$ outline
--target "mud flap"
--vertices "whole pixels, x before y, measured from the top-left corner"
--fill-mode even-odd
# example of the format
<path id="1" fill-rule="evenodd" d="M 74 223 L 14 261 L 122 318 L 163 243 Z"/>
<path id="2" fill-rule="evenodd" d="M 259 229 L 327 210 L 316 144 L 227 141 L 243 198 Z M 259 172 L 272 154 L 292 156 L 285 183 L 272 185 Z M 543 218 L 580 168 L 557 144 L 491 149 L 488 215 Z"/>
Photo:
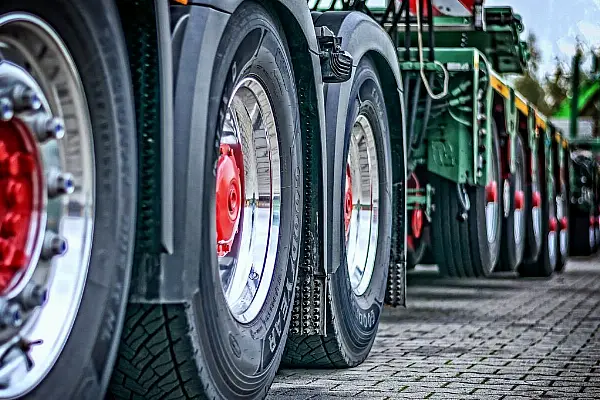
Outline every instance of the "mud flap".
<path id="1" fill-rule="evenodd" d="M 393 214 L 395 220 L 393 225 L 391 253 L 389 271 L 385 299 L 385 304 L 394 307 L 401 306 L 406 307 L 406 231 L 405 182 L 401 181 L 393 185 Z"/>

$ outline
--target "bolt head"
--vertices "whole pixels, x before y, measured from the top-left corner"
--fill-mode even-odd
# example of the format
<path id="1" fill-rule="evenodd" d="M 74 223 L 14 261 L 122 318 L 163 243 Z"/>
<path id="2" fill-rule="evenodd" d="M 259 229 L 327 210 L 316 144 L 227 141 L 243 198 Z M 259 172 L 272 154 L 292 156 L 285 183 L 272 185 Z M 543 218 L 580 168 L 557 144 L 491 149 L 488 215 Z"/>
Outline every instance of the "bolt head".
<path id="1" fill-rule="evenodd" d="M 46 124 L 46 132 L 49 138 L 57 139 L 62 139 L 65 134 L 65 129 L 63 120 L 55 117 L 48 120 Z"/>
<path id="2" fill-rule="evenodd" d="M 7 98 L 0 98 L 0 120 L 7 121 L 11 120 L 14 115 L 14 110 L 13 103 Z"/>

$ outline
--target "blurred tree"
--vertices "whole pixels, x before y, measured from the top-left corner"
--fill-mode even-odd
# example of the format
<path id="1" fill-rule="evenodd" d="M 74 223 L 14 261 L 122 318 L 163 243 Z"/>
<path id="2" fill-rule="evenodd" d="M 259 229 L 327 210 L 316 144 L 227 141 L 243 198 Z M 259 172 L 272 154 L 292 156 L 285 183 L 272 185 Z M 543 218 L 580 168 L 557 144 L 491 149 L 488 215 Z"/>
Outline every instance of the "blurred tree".
<path id="1" fill-rule="evenodd" d="M 563 101 L 567 98 L 570 88 L 570 77 L 565 71 L 563 64 L 557 56 L 555 59 L 554 73 L 547 75 L 544 79 L 544 86 L 546 93 L 546 103 L 549 107 L 552 114 L 557 111 Z"/>
<path id="2" fill-rule="evenodd" d="M 529 50 L 531 56 L 524 74 L 515 80 L 515 89 L 520 92 L 523 96 L 536 106 L 537 109 L 544 114 L 549 115 L 552 110 L 551 106 L 547 102 L 547 92 L 544 87 L 543 82 L 538 78 L 537 74 L 541 60 L 541 52 L 538 46 L 536 36 L 530 32 L 527 38 L 527 43 Z"/>

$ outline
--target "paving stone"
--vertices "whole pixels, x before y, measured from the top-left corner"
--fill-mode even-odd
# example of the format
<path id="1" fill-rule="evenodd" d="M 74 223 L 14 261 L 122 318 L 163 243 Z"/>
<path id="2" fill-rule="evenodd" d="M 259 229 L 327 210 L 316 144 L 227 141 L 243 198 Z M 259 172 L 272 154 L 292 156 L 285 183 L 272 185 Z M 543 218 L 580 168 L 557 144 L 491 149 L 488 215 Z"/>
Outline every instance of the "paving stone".
<path id="1" fill-rule="evenodd" d="M 378 335 L 369 358 L 361 366 L 343 370 L 282 370 L 277 376 L 268 396 L 268 400 L 353 398 L 357 400 L 414 398 L 441 399 L 529 399 L 533 398 L 584 399 L 600 398 L 600 260 L 569 261 L 564 273 L 549 280 L 519 279 L 504 274 L 485 280 L 455 280 L 438 278 L 431 267 L 419 267 L 408 275 L 408 309 L 386 308 L 383 312 Z"/>

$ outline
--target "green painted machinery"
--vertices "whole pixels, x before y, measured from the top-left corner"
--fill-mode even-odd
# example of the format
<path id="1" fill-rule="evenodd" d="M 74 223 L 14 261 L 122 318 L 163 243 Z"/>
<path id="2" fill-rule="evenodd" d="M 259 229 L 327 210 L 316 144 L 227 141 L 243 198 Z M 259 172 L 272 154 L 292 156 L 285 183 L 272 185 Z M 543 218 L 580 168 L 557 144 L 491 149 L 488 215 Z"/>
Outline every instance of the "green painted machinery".
<path id="1" fill-rule="evenodd" d="M 313 5 L 318 9 L 358 10 L 372 15 L 389 34 L 396 47 L 403 80 L 404 117 L 406 121 L 408 175 L 407 179 L 408 241 L 408 266 L 422 262 L 438 264 L 441 274 L 457 277 L 485 277 L 498 270 L 512 271 L 524 276 L 547 276 L 563 268 L 568 251 L 568 163 L 567 141 L 562 132 L 511 86 L 506 75 L 525 73 L 529 56 L 526 44 L 519 39 L 524 27 L 521 17 L 509 7 L 485 7 L 481 0 L 459 2 L 430 0 L 374 1 L 318 1 Z"/>

